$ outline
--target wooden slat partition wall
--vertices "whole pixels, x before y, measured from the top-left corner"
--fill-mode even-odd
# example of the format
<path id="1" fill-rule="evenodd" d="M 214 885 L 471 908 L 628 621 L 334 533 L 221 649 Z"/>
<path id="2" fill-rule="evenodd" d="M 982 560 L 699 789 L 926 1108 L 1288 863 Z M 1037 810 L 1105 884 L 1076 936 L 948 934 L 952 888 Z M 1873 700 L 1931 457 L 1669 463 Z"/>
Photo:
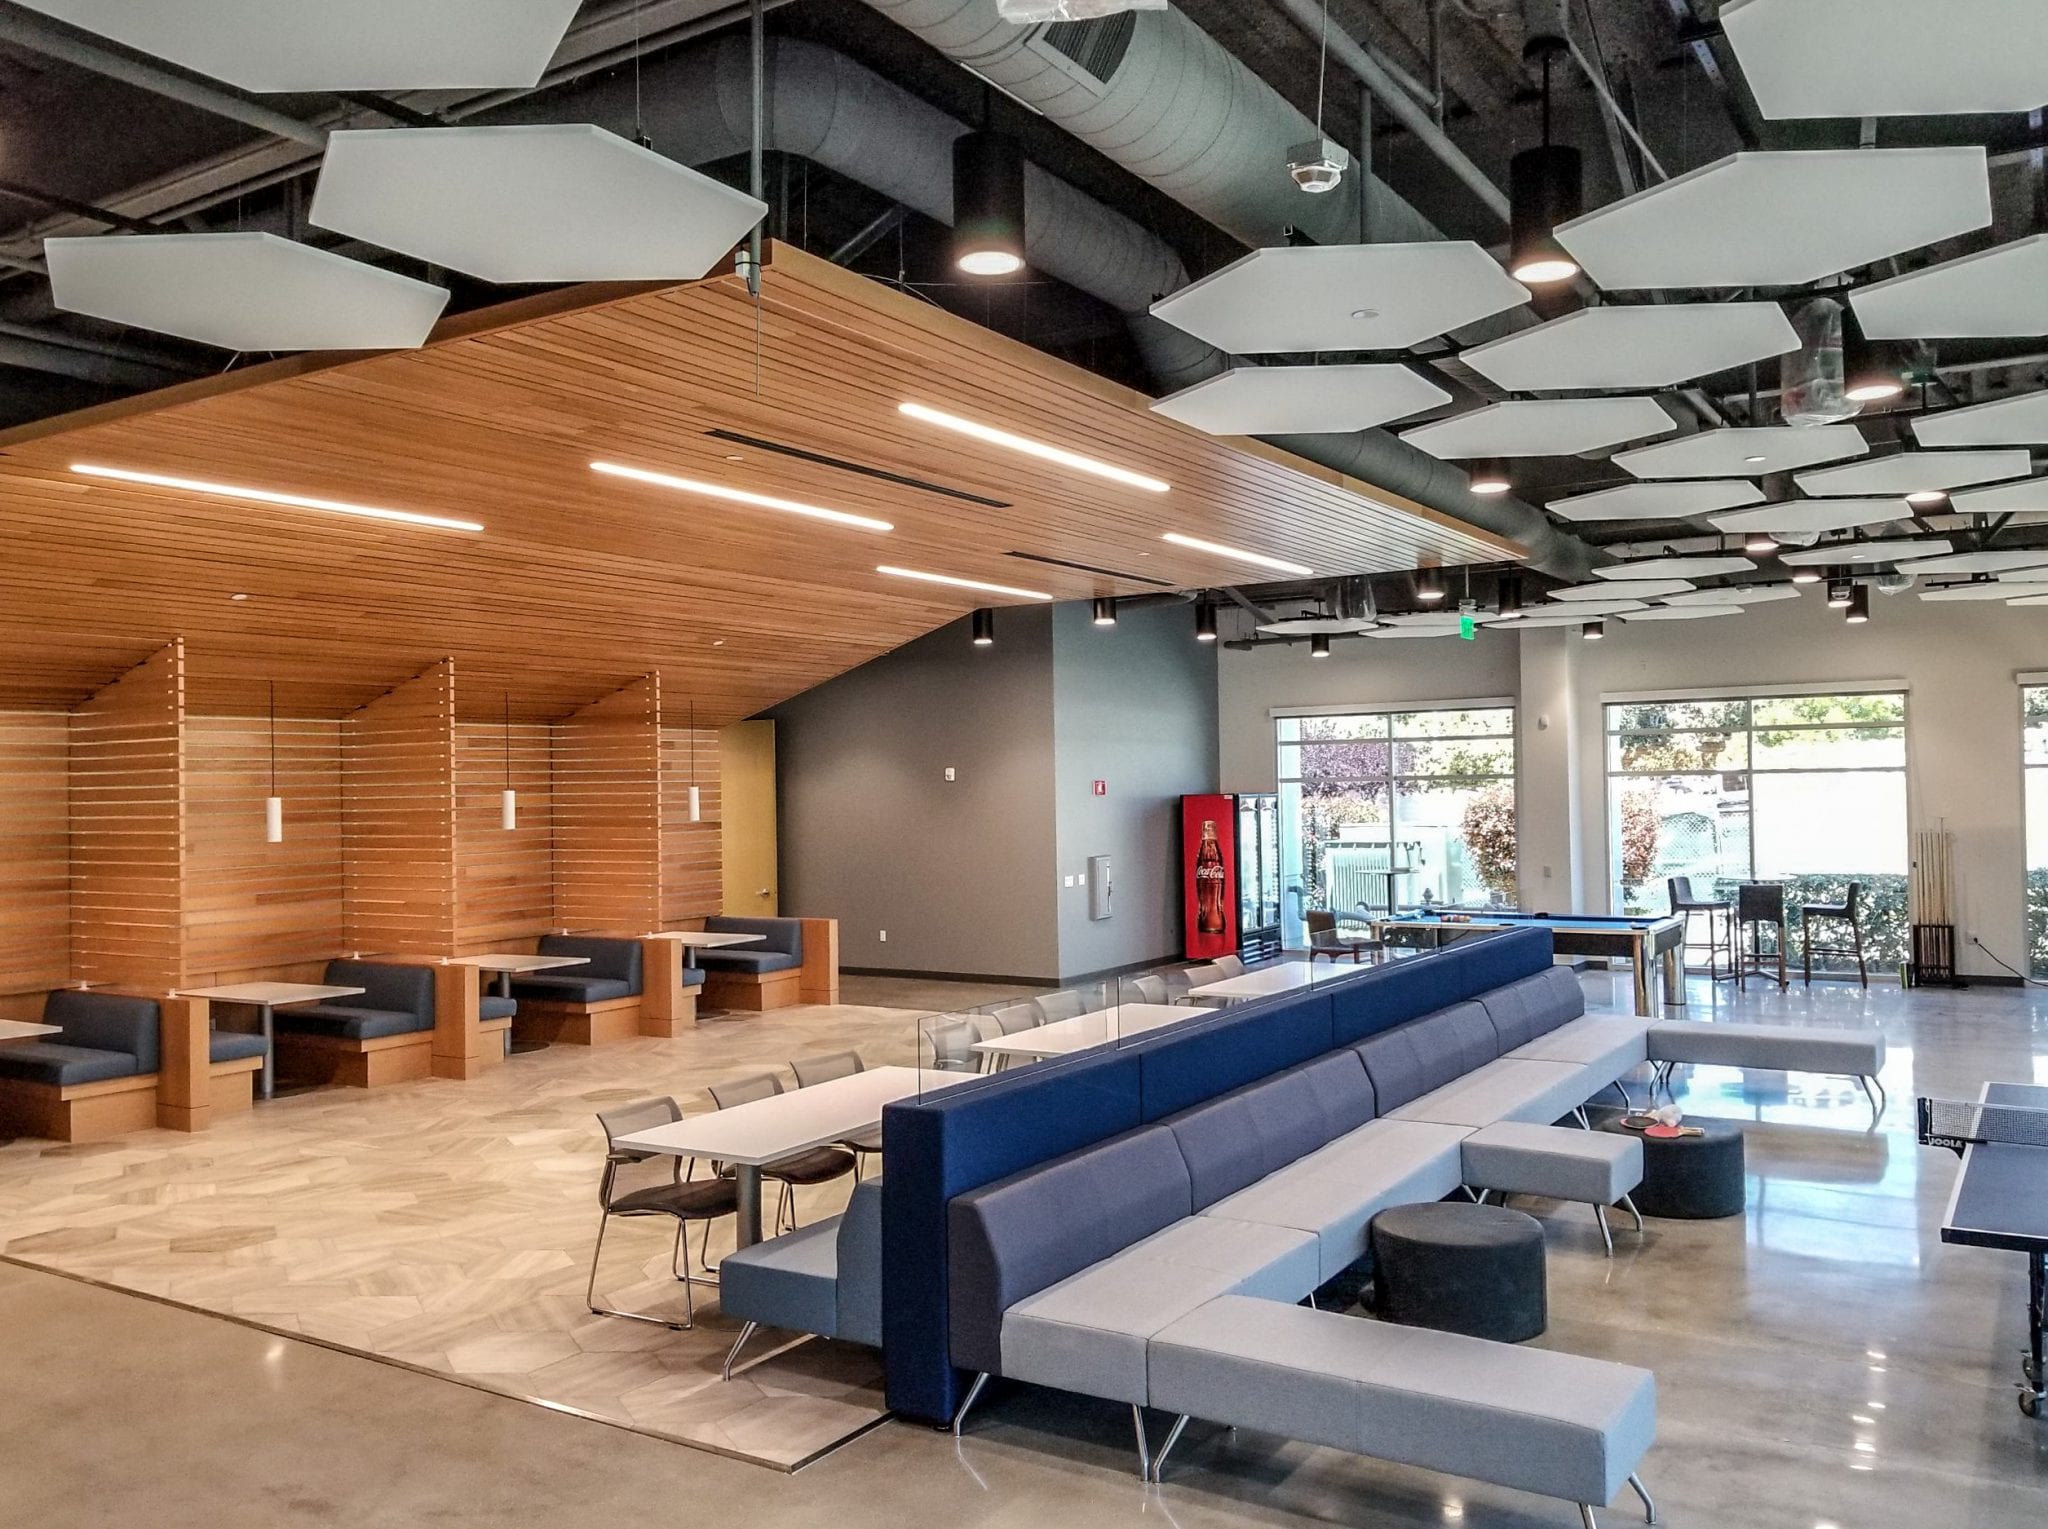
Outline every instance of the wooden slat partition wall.
<path id="1" fill-rule="evenodd" d="M 661 728 L 660 927 L 671 927 L 723 911 L 721 762 L 718 730 L 709 728 L 665 727 Z M 700 792 L 700 822 L 689 822 L 688 789 L 694 778 Z"/>
<path id="2" fill-rule="evenodd" d="M 365 955 L 396 954 L 435 956 L 455 954 L 455 903 L 454 664 L 445 660 L 348 716 L 343 725 L 343 842 L 346 867 L 345 924 L 347 947 Z"/>
<path id="3" fill-rule="evenodd" d="M 661 914 L 661 715 L 659 675 L 650 675 L 575 713 L 556 728 L 553 797 L 556 920 L 561 927 L 636 935 L 658 927 Z"/>
<path id="4" fill-rule="evenodd" d="M 70 971 L 70 868 L 68 838 L 69 721 L 62 712 L 0 713 L 0 994 L 37 993 L 62 985 Z"/>
<path id="5" fill-rule="evenodd" d="M 280 717 L 276 722 L 276 783 L 284 814 L 284 842 L 266 843 L 264 803 L 271 786 L 271 725 L 267 718 L 192 717 L 186 725 L 187 847 L 183 916 L 187 983 L 194 986 L 258 979 L 290 980 L 315 976 L 319 964 L 344 949 L 345 874 L 342 839 L 342 725 L 338 720 Z"/>
<path id="6" fill-rule="evenodd" d="M 477 953 L 519 945 L 556 926 L 554 890 L 552 780 L 555 729 L 550 724 L 514 723 L 510 730 L 510 781 L 517 794 L 517 827 L 509 832 L 501 827 L 501 796 L 507 777 L 505 725 L 458 722 L 455 733 L 457 918 L 456 939 L 459 953 Z"/>
<path id="7" fill-rule="evenodd" d="M 165 990 L 184 983 L 184 655 L 182 642 L 173 642 L 74 709 L 69 720 L 69 784 L 72 975 L 87 982 Z"/>

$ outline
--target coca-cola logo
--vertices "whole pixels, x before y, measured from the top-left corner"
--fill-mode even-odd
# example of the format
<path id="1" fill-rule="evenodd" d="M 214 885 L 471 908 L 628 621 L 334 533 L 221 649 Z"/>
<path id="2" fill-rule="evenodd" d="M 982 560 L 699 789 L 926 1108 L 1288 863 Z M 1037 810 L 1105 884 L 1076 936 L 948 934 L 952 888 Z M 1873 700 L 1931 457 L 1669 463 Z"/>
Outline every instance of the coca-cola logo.
<path id="1" fill-rule="evenodd" d="M 1215 863 L 1202 863 L 1197 865 L 1195 873 L 1197 878 L 1201 880 L 1215 880 L 1220 881 L 1225 878 L 1225 871 L 1221 864 Z"/>

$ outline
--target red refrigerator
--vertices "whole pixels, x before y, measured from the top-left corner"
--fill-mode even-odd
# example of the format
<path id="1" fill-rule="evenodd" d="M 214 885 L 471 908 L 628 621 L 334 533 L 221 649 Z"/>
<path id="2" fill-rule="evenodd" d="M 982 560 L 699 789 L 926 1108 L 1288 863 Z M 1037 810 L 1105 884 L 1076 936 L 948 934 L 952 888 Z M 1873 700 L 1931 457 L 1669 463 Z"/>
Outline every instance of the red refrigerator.
<path id="1" fill-rule="evenodd" d="M 1232 794 L 1183 795 L 1182 800 L 1182 877 L 1185 957 L 1190 960 L 1212 960 L 1239 950 L 1239 863 L 1237 839 L 1237 800 Z"/>

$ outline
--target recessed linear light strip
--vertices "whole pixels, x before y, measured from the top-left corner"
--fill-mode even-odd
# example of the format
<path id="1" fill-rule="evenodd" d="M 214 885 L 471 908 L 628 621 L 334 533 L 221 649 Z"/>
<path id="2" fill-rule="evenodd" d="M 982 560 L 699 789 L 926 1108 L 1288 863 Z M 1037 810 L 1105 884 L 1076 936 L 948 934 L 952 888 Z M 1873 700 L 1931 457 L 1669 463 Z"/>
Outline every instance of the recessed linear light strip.
<path id="1" fill-rule="evenodd" d="M 886 521 L 706 482 L 596 460 L 589 465 L 597 473 L 735 503 L 794 514 L 879 532 L 893 532 L 894 526 Z"/>
<path id="2" fill-rule="evenodd" d="M 272 505 L 292 507 L 433 528 L 478 533 L 486 528 L 477 522 L 197 480 L 74 462 L 69 468 L 74 474 L 147 486 L 172 489 Z"/>
<path id="3" fill-rule="evenodd" d="M 1175 533 L 1166 533 L 1162 539 L 1171 545 L 1302 577 L 1312 576 L 1314 570 L 1306 566 L 1264 555 Z"/>
<path id="4" fill-rule="evenodd" d="M 899 405 L 899 413 L 998 446 L 1149 492 L 1168 493 L 1171 487 L 1167 482 L 1099 461 L 1090 457 L 994 427 L 946 413 L 915 403 L 906 402 Z"/>
<path id="5" fill-rule="evenodd" d="M 958 577 L 914 570 L 881 564 L 876 571 L 880 574 L 981 592 L 1005 595 L 1037 601 L 1050 601 L 1054 597 L 1047 593 Z"/>

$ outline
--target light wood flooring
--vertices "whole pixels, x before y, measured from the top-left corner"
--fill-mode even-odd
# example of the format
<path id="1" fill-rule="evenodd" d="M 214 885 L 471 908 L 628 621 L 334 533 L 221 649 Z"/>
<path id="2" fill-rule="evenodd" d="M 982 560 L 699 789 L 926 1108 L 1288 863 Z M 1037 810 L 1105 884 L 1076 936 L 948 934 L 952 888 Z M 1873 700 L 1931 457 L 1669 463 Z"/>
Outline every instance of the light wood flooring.
<path id="1" fill-rule="evenodd" d="M 785 1335 L 750 1347 L 746 1369 L 722 1383 L 719 1368 L 736 1331 L 709 1290 L 697 1291 L 697 1329 L 687 1332 L 591 1315 L 584 1299 L 604 1141 L 594 1113 L 644 1096 L 673 1094 L 688 1113 L 709 1107 L 705 1084 L 781 1065 L 793 1056 L 857 1048 L 871 1065 L 914 1060 L 920 1011 L 847 1004 L 710 1020 L 678 1040 L 641 1039 L 595 1049 L 560 1047 L 515 1058 L 470 1083 L 427 1081 L 368 1092 L 334 1087 L 283 1097 L 195 1136 L 155 1130 L 83 1147 L 20 1139 L 0 1146 L 0 1248 L 8 1258 L 347 1349 L 782 1469 L 792 1469 L 875 1424 L 885 1416 L 878 1355 L 872 1350 Z M 614 1221 L 598 1296 L 626 1309 L 683 1311 L 682 1292 L 669 1275 L 670 1222 Z M 804 1192 L 804 1221 L 837 1213 L 851 1180 Z M 711 1261 L 732 1245 L 730 1220 L 713 1229 Z"/>

